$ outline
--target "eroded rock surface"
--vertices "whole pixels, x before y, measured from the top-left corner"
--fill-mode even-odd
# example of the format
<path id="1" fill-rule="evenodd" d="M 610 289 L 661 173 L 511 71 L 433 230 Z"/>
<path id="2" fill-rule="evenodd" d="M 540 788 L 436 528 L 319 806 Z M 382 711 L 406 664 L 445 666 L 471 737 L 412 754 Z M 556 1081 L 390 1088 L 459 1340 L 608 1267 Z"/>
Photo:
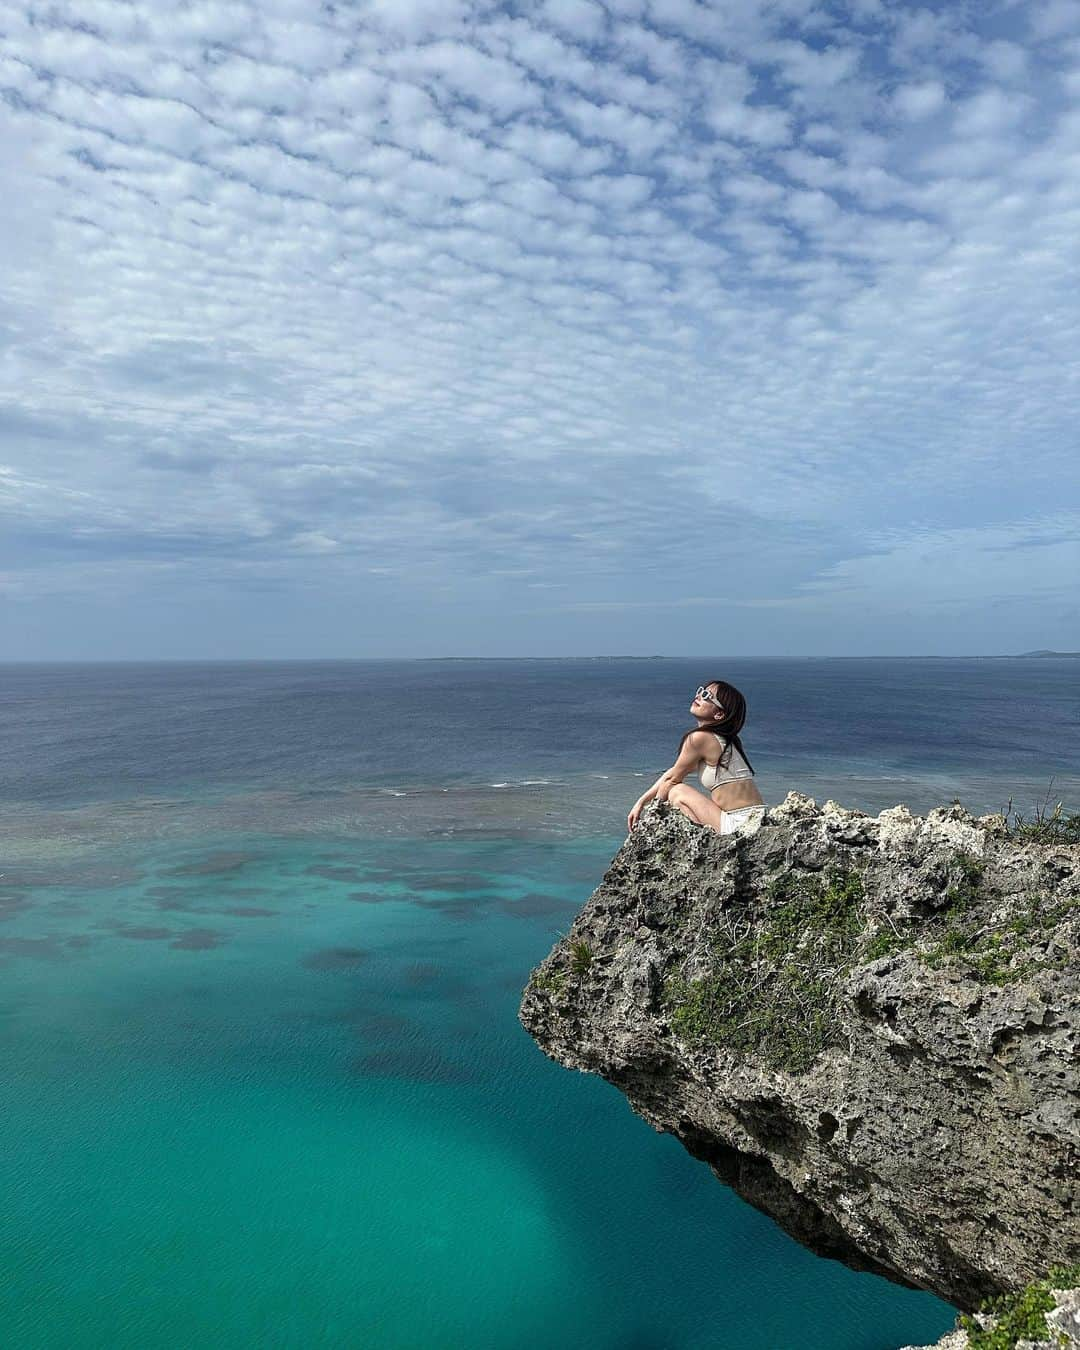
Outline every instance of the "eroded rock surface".
<path id="1" fill-rule="evenodd" d="M 1017 843 L 1000 817 L 973 818 L 957 805 L 916 818 L 902 806 L 873 817 L 791 794 L 752 835 L 717 836 L 664 805 L 650 806 L 568 932 L 529 980 L 519 1016 L 546 1054 L 564 1065 L 600 1075 L 624 1091 L 633 1109 L 658 1130 L 673 1134 L 725 1182 L 813 1250 L 937 1294 L 964 1309 L 1080 1259 L 1080 975 L 1080 846 Z"/>

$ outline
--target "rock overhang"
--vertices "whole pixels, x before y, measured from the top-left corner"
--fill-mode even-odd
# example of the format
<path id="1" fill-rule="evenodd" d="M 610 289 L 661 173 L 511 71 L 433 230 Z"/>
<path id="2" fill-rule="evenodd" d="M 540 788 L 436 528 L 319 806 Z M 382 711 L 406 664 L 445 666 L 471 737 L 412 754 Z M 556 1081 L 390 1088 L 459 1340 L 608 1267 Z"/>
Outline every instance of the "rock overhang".
<path id="1" fill-rule="evenodd" d="M 1037 1264 L 1075 1261 L 1080 1253 L 1080 1100 L 1077 1079 L 1080 997 L 1076 960 L 1080 925 L 1080 847 L 1018 842 L 1001 816 L 973 817 L 956 804 L 917 817 L 901 805 L 874 817 L 792 793 L 753 833 L 719 836 L 661 805 L 649 808 L 564 938 L 533 974 L 522 1001 L 521 1021 L 552 1059 L 611 1080 L 654 1128 L 672 1133 L 723 1180 L 814 1250 L 938 1294 L 964 1308 L 1038 1276 Z"/>

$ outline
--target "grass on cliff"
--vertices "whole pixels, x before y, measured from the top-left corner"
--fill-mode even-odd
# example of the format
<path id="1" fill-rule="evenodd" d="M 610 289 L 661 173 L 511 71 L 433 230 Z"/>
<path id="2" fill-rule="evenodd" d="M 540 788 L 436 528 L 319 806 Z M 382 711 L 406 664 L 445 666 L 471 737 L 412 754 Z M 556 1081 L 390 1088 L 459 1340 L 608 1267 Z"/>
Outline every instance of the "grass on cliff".
<path id="1" fill-rule="evenodd" d="M 833 871 L 826 876 L 789 873 L 771 883 L 768 908 L 758 925 L 744 913 L 728 911 L 712 946 L 713 969 L 702 978 L 689 981 L 676 975 L 667 981 L 664 994 L 675 1032 L 687 1041 L 705 1041 L 764 1060 L 770 1066 L 796 1072 L 808 1068 L 822 1050 L 842 1039 L 837 1008 L 844 978 L 858 958 L 859 939 L 864 927 L 862 911 L 863 885 L 858 872 Z"/>
<path id="2" fill-rule="evenodd" d="M 1056 1304 L 1050 1291 L 1080 1287 L 1080 1265 L 1053 1268 L 1043 1280 L 1037 1281 L 1020 1291 L 991 1298 L 980 1305 L 979 1313 L 993 1319 L 985 1328 L 974 1316 L 964 1315 L 958 1319 L 958 1327 L 967 1333 L 969 1350 L 1014 1350 L 1019 1341 L 1054 1342 L 1066 1343 L 1063 1337 L 1050 1331 L 1045 1320 L 1045 1314 L 1054 1310 Z"/>
<path id="3" fill-rule="evenodd" d="M 1080 812 L 1066 812 L 1062 801 L 1050 808 L 1048 797 L 1036 806 L 1030 817 L 1015 811 L 1010 800 L 1004 814 L 1010 837 L 1019 841 L 1054 844 L 1080 844 Z"/>
<path id="4" fill-rule="evenodd" d="M 992 986 L 1006 986 L 1044 970 L 1064 968 L 1068 956 L 1064 951 L 1054 954 L 1040 945 L 1049 941 L 1057 925 L 1078 905 L 1072 898 L 1054 900 L 1042 893 L 1028 895 L 1014 905 L 1007 917 L 988 919 L 985 904 L 980 904 L 984 870 L 981 860 L 960 852 L 952 862 L 953 879 L 945 892 L 945 903 L 941 913 L 930 920 L 911 920 L 883 925 L 867 944 L 866 955 L 869 960 L 916 946 L 921 960 L 933 970 L 949 964 L 960 966 L 978 982 Z"/>
<path id="5" fill-rule="evenodd" d="M 590 944 L 582 939 L 570 943 L 570 971 L 576 975 L 584 975 L 590 969 L 593 958 L 593 954 Z"/>
<path id="6" fill-rule="evenodd" d="M 570 957 L 567 969 L 557 970 L 535 971 L 530 978 L 530 987 L 534 990 L 545 994 L 557 1003 L 568 994 L 568 976 L 581 977 L 587 974 L 592 965 L 594 954 L 590 944 L 584 940 L 576 940 L 569 944 Z M 556 1005 L 556 1012 L 562 1013 Z"/>
<path id="7" fill-rule="evenodd" d="M 532 988 L 555 998 L 561 997 L 566 991 L 566 976 L 564 971 L 545 971 L 536 973 L 531 978 L 531 984 Z"/>
<path id="8" fill-rule="evenodd" d="M 788 872 L 769 886 L 764 907 L 751 913 L 734 907 L 723 912 L 711 942 L 709 971 L 696 979 L 672 974 L 665 983 L 664 998 L 674 1032 L 684 1041 L 717 1045 L 788 1072 L 805 1071 L 828 1046 L 846 1043 L 841 1007 L 847 975 L 855 965 L 910 948 L 929 968 L 956 964 L 981 983 L 1004 986 L 1044 969 L 1061 969 L 1068 957 L 1049 943 L 1056 925 L 1078 902 L 1031 895 L 1005 919 L 988 919 L 982 861 L 959 852 L 948 866 L 942 907 L 935 915 L 899 920 L 881 915 L 870 927 L 862 877 L 856 870 L 811 874 Z"/>

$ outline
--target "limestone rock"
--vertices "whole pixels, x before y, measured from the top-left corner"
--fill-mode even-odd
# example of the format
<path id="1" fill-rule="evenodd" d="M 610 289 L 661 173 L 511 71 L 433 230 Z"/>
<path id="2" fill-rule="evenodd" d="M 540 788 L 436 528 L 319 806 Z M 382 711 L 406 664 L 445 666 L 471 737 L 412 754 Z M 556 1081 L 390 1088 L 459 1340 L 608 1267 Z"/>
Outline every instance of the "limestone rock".
<path id="1" fill-rule="evenodd" d="M 1080 1289 L 1073 1289 L 1066 1291 L 1054 1291 L 1056 1309 L 1046 1315 L 1047 1324 L 1054 1331 L 1068 1339 L 1062 1343 L 1069 1347 L 1080 1347 Z"/>
<path id="2" fill-rule="evenodd" d="M 1080 972 L 1080 847 L 1017 842 L 997 816 L 976 819 L 956 804 L 916 817 L 902 805 L 874 817 L 792 793 L 751 835 L 718 836 L 664 804 L 649 807 L 566 935 L 534 973 L 522 999 L 520 1019 L 547 1055 L 569 1067 L 601 1075 L 624 1092 L 634 1110 L 656 1129 L 673 1134 L 718 1177 L 813 1250 L 938 1295 L 968 1311 L 989 1295 L 1023 1287 L 1052 1267 L 1080 1261 Z"/>

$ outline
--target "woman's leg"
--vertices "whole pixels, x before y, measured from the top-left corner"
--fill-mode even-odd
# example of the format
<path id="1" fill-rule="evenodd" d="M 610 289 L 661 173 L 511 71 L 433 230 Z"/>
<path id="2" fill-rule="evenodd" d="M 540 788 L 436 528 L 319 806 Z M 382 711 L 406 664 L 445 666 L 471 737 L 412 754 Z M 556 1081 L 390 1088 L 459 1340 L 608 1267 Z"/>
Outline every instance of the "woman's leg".
<path id="1" fill-rule="evenodd" d="M 709 826 L 720 833 L 723 822 L 723 811 L 709 797 L 685 784 L 677 784 L 669 791 L 668 800 L 684 814 L 697 823 Z"/>

